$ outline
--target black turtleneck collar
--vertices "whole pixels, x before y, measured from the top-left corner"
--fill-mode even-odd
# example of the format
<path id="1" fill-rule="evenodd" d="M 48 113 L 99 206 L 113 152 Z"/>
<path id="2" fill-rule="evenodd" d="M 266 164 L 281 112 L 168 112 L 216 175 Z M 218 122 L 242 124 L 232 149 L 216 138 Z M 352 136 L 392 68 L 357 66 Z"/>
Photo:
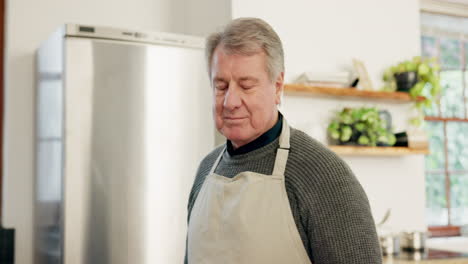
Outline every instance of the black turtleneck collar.
<path id="1" fill-rule="evenodd" d="M 254 150 L 258 149 L 270 143 L 276 139 L 281 134 L 282 126 L 282 114 L 278 111 L 278 120 L 275 125 L 263 134 L 256 139 L 251 142 L 236 149 L 235 150 L 230 140 L 227 140 L 227 150 L 229 155 L 233 156 L 247 153 Z"/>

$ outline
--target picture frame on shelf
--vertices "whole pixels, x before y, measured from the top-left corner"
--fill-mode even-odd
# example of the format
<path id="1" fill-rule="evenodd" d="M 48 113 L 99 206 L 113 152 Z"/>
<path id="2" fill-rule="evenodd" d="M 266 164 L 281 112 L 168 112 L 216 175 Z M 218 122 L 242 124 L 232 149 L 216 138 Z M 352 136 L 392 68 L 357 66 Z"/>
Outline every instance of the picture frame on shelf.
<path id="1" fill-rule="evenodd" d="M 352 59 L 353 63 L 353 67 L 357 75 L 358 75 L 359 81 L 358 86 L 357 84 L 358 89 L 369 91 L 374 91 L 374 88 L 366 67 L 365 66 L 364 62 L 355 58 Z"/>

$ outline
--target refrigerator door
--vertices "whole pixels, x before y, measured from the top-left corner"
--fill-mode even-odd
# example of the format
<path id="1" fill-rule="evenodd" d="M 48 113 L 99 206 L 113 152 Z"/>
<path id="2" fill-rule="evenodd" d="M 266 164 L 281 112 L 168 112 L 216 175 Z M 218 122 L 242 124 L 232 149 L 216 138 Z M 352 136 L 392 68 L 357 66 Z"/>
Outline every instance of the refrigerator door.
<path id="1" fill-rule="evenodd" d="M 63 259 L 66 264 L 182 263 L 185 249 L 187 217 L 186 209 L 189 192 L 200 160 L 214 147 L 214 130 L 211 111 L 212 96 L 201 49 L 156 45 L 150 45 L 120 41 L 67 37 L 65 43 L 65 78 L 64 105 L 65 109 L 63 207 L 64 223 Z"/>

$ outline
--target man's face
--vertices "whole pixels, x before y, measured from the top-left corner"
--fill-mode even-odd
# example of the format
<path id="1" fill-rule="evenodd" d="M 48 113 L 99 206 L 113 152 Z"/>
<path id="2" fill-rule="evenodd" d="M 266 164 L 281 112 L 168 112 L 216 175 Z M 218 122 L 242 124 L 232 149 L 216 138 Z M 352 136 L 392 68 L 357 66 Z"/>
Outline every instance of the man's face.
<path id="1" fill-rule="evenodd" d="M 271 81 L 266 70 L 266 54 L 262 52 L 249 56 L 225 53 L 227 52 L 219 45 L 214 51 L 211 67 L 211 83 L 214 89 L 214 110 L 215 123 L 217 130 L 232 142 L 233 146 L 237 148 L 251 142 L 265 132 L 275 124 L 278 115 L 276 105 L 280 103 L 280 99 L 283 83 L 284 73 L 281 73 L 276 80 Z"/>

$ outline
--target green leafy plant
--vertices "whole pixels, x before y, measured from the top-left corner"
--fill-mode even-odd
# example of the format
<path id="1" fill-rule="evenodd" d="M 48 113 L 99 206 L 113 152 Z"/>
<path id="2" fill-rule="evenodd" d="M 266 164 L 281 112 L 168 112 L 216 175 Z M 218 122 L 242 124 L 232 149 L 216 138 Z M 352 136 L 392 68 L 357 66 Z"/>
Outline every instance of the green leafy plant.
<path id="1" fill-rule="evenodd" d="M 379 112 L 375 107 L 369 108 L 365 107 L 359 108 L 345 108 L 341 111 L 337 113 L 335 117 L 329 125 L 327 130 L 330 137 L 339 144 L 354 143 L 358 145 L 374 146 L 381 145 L 387 145 L 391 146 L 395 144 L 396 139 L 392 131 L 388 131 L 386 127 L 387 125 L 385 120 L 380 117 Z"/>
<path id="2" fill-rule="evenodd" d="M 419 55 L 410 60 L 403 61 L 395 65 L 390 67 L 385 70 L 383 76 L 384 86 L 382 90 L 387 91 L 395 91 L 397 87 L 395 78 L 395 74 L 407 72 L 417 72 L 417 83 L 410 89 L 409 93 L 412 98 L 415 99 L 422 96 L 425 100 L 416 100 L 415 107 L 418 111 L 418 115 L 410 120 L 412 125 L 419 126 L 423 123 L 424 117 L 424 108 L 430 108 L 434 102 L 438 102 L 437 98 L 438 98 L 441 92 L 440 78 L 439 75 L 440 67 L 435 58 L 421 58 Z"/>

